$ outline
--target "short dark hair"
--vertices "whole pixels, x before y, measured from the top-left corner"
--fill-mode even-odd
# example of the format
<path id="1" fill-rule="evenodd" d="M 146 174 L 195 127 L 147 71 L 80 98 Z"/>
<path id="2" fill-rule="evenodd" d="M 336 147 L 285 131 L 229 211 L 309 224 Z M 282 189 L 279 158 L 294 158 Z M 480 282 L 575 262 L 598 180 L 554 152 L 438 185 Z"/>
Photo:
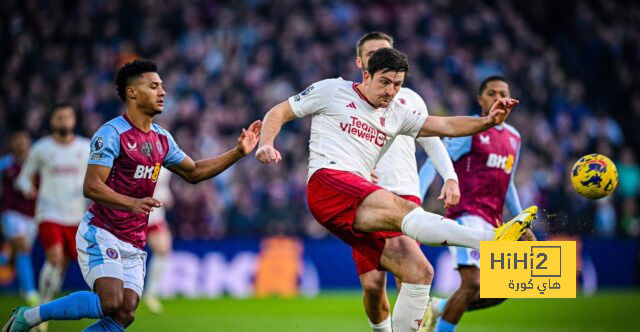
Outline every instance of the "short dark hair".
<path id="1" fill-rule="evenodd" d="M 495 81 L 501 81 L 508 84 L 506 78 L 500 75 L 493 75 L 484 79 L 480 85 L 478 93 L 478 95 L 482 95 L 488 84 L 489 83 Z"/>
<path id="2" fill-rule="evenodd" d="M 403 72 L 408 73 L 409 67 L 407 56 L 403 53 L 395 49 L 389 48 L 382 48 L 375 51 L 371 57 L 369 58 L 367 70 L 372 76 L 378 71 L 382 71 L 382 73 L 389 71 L 398 72 Z"/>
<path id="3" fill-rule="evenodd" d="M 137 78 L 141 75 L 148 72 L 157 72 L 157 66 L 152 60 L 146 59 L 137 59 L 127 63 L 117 71 L 116 78 L 116 82 L 115 82 L 118 95 L 122 101 L 126 102 L 126 87 L 130 84 L 133 79 Z"/>
<path id="4" fill-rule="evenodd" d="M 362 57 L 362 48 L 365 42 L 369 41 L 370 40 L 385 40 L 389 42 L 391 46 L 393 46 L 394 40 L 391 36 L 383 32 L 375 31 L 374 32 L 370 32 L 362 36 L 356 43 L 356 53 L 358 57 Z"/>

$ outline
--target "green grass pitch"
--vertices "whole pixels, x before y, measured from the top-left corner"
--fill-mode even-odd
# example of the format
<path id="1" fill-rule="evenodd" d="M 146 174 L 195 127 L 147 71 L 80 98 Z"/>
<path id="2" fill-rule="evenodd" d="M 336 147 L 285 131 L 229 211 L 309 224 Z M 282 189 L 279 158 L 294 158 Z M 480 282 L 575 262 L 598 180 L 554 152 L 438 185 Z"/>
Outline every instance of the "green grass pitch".
<path id="1" fill-rule="evenodd" d="M 360 293 L 353 291 L 340 292 L 326 292 L 313 299 L 298 298 L 294 299 L 236 299 L 224 298 L 212 300 L 206 299 L 176 299 L 164 301 L 166 314 L 155 317 L 142 306 L 138 310 L 136 320 L 127 331 L 181 331 L 230 331 L 235 332 L 276 331 L 280 332 L 301 331 L 365 332 L 370 331 L 362 308 Z M 519 332 L 540 331 L 640 331 L 640 290 L 599 292 L 596 296 L 573 299 L 510 299 L 497 307 L 466 313 L 457 331 L 515 331 Z M 90 324 L 90 320 L 64 322 L 52 322 L 48 331 L 80 331 Z M 7 318 L 12 307 L 21 304 L 21 299 L 13 295 L 1 295 L 0 300 L 0 315 Z"/>

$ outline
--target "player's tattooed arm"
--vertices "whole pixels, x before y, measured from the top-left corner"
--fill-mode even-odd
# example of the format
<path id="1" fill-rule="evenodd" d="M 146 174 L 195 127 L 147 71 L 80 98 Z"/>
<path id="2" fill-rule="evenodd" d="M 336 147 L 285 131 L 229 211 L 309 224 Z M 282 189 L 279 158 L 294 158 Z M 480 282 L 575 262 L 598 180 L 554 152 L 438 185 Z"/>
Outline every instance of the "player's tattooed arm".
<path id="1" fill-rule="evenodd" d="M 256 120 L 246 129 L 242 129 L 242 132 L 237 141 L 236 147 L 216 157 L 195 161 L 192 160 L 189 156 L 185 156 L 183 161 L 175 165 L 167 166 L 168 169 L 177 174 L 190 183 L 194 184 L 211 178 L 217 175 L 226 169 L 253 150 L 257 144 L 260 137 L 260 131 L 262 127 L 262 121 Z"/>
<path id="2" fill-rule="evenodd" d="M 97 203 L 114 209 L 133 212 L 148 215 L 154 207 L 161 207 L 161 202 L 151 197 L 147 197 L 139 199 L 120 194 L 116 192 L 106 184 L 111 168 L 106 166 L 89 164 L 87 168 L 83 186 L 83 190 L 84 196 L 92 200 Z"/>
<path id="3" fill-rule="evenodd" d="M 509 98 L 499 98 L 491 108 L 488 115 L 481 117 L 459 116 L 446 117 L 434 116 L 428 116 L 423 125 L 418 135 L 420 137 L 437 136 L 454 137 L 469 136 L 483 131 L 495 126 L 503 123 L 511 111 L 519 102 L 518 100 Z"/>
<path id="4" fill-rule="evenodd" d="M 263 163 L 279 162 L 282 158 L 278 150 L 274 149 L 274 142 L 276 137 L 284 124 L 297 118 L 294 113 L 292 108 L 288 100 L 287 100 L 273 107 L 264 117 L 259 146 L 256 152 L 256 158 Z"/>

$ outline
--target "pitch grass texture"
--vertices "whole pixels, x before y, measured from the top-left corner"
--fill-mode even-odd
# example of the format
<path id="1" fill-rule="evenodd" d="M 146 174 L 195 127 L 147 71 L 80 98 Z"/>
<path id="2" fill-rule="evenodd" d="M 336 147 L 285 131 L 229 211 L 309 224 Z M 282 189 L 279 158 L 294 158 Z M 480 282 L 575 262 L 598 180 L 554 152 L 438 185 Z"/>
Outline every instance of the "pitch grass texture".
<path id="1" fill-rule="evenodd" d="M 238 299 L 224 298 L 212 300 L 206 299 L 179 299 L 165 300 L 165 314 L 158 316 L 152 314 L 141 304 L 134 322 L 126 331 L 156 332 L 165 331 L 204 331 L 257 332 L 276 331 L 280 332 L 301 331 L 366 332 L 370 331 L 361 303 L 361 294 L 354 291 L 326 292 L 313 299 L 298 298 L 294 299 Z M 591 297 L 579 297 L 575 299 L 511 299 L 496 307 L 467 313 L 456 331 L 515 331 L 519 332 L 542 331 L 640 331 L 640 290 L 603 291 Z M 82 321 L 50 322 L 49 332 L 68 331 L 80 331 L 91 324 L 91 319 Z M 3 324 L 14 306 L 21 304 L 21 299 L 14 295 L 0 295 L 0 315 Z"/>

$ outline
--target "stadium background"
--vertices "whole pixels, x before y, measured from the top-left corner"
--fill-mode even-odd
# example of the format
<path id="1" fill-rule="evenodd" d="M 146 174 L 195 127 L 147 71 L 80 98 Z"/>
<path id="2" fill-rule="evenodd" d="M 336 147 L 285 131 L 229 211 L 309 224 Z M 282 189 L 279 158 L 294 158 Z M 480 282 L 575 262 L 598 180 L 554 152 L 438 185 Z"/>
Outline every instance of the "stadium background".
<path id="1" fill-rule="evenodd" d="M 512 95 L 522 102 L 508 120 L 523 134 L 523 149 L 515 179 L 523 206 L 538 204 L 543 211 L 534 231 L 543 239 L 570 235 L 583 245 L 582 297 L 576 303 L 616 305 L 625 302 L 615 296 L 631 296 L 631 307 L 640 305 L 640 211 L 640 168 L 637 157 L 640 152 L 640 80 L 640 6 L 630 1 L 479 1 L 471 3 L 444 0 L 428 2 L 388 1 L 372 3 L 361 1 L 272 1 L 250 0 L 229 3 L 214 1 L 6 1 L 0 2 L 0 152 L 8 152 L 7 135 L 14 129 L 26 127 L 35 139 L 48 133 L 47 112 L 55 102 L 72 101 L 79 114 L 78 133 L 90 137 L 103 122 L 116 116 L 124 109 L 112 85 L 116 68 L 139 55 L 157 61 L 167 89 L 164 113 L 156 120 L 172 132 L 183 150 L 196 158 L 218 154 L 233 145 L 241 127 L 262 116 L 275 103 L 297 93 L 316 80 L 338 76 L 357 81 L 361 77 L 354 63 L 356 40 L 367 31 L 380 30 L 395 36 L 395 47 L 407 53 L 413 67 L 406 84 L 423 96 L 432 115 L 476 114 L 475 96 L 480 80 L 494 73 L 508 77 Z M 291 280 L 292 289 L 323 300 L 327 289 L 357 289 L 358 282 L 348 248 L 321 228 L 308 213 L 304 197 L 309 119 L 288 124 L 277 143 L 285 159 L 278 166 L 263 166 L 250 156 L 213 180 L 193 187 L 174 177 L 171 184 L 176 201 L 168 216 L 174 235 L 177 261 L 166 284 L 166 294 L 188 296 L 252 296 L 258 271 L 268 285 L 281 283 L 286 270 L 302 276 Z M 595 151 L 615 160 L 620 176 L 620 185 L 612 197 L 594 202 L 578 197 L 571 188 L 568 169 L 579 156 Z M 436 268 L 435 288 L 443 294 L 455 286 L 455 276 L 442 248 L 424 248 Z M 498 308 L 468 316 L 481 323 L 476 330 L 496 319 L 494 311 L 544 306 L 551 302 L 508 302 Z M 619 312 L 597 316 L 579 310 L 567 315 L 575 321 L 589 318 L 594 324 L 610 321 L 639 322 Z M 355 326 L 344 330 L 367 330 L 357 292 L 347 292 Z M 66 289 L 85 288 L 76 266 L 67 273 Z M 442 211 L 434 196 L 442 182 L 435 181 L 425 205 L 430 211 Z M 275 235 L 276 246 L 290 249 L 273 251 L 266 239 Z M 34 249 L 36 269 L 42 264 L 42 249 Z M 2 293 L 11 294 L 16 289 L 7 278 Z M 195 305 L 199 302 L 176 300 L 176 308 Z M 322 318 L 341 329 L 333 313 Z M 543 328 L 577 326 L 550 323 Z M 145 320 L 144 311 L 131 330 Z M 259 314 L 265 306 L 255 305 L 252 310 Z M 275 293 L 292 291 L 274 286 Z M 279 269 L 279 274 L 269 273 L 269 266 Z M 598 296 L 613 296 L 611 304 Z M 418 152 L 419 163 L 425 160 L 424 153 Z M 7 304 L 16 299 L 7 294 Z"/>

